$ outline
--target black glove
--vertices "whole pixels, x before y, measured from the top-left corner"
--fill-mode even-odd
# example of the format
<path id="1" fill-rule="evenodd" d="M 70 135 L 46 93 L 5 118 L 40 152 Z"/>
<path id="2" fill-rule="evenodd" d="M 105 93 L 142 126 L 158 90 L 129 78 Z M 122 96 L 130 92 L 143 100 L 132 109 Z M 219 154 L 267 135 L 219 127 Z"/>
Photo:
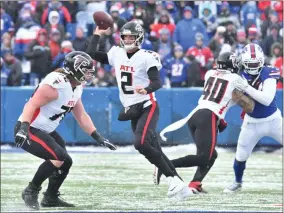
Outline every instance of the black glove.
<path id="1" fill-rule="evenodd" d="M 114 144 L 110 143 L 108 139 L 106 139 L 103 137 L 95 130 L 91 135 L 101 146 L 107 147 L 111 150 L 116 150 L 117 148 Z"/>
<path id="2" fill-rule="evenodd" d="M 22 147 L 27 141 L 28 145 L 30 145 L 29 132 L 28 133 L 29 127 L 29 123 L 27 122 L 22 122 L 19 130 L 16 134 L 15 137 L 15 141 L 16 147 Z"/>
<path id="3" fill-rule="evenodd" d="M 223 132 L 227 127 L 227 122 L 223 119 L 221 119 L 219 125 L 218 124 L 218 129 L 219 133 Z"/>

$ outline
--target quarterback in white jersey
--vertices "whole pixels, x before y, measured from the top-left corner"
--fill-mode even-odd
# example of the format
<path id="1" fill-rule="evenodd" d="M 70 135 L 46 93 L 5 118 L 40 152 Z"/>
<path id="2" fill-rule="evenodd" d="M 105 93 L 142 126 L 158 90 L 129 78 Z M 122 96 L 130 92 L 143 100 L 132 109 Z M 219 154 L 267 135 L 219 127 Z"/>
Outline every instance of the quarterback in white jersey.
<path id="1" fill-rule="evenodd" d="M 242 187 L 242 180 L 245 168 L 246 168 L 246 162 L 259 140 L 266 136 L 274 138 L 278 142 L 283 144 L 282 137 L 283 139 L 283 120 L 281 113 L 276 104 L 276 94 L 277 80 L 280 76 L 280 70 L 272 66 L 264 66 L 264 54 L 260 46 L 256 44 L 249 44 L 244 47 L 241 56 L 241 63 L 242 67 L 240 71 L 242 78 L 235 82 L 235 86 L 255 100 L 255 106 L 253 111 L 245 114 L 238 141 L 236 155 L 233 166 L 235 175 L 235 180 L 232 185 L 225 189 L 224 192 L 228 192 L 230 193 L 239 191 Z"/>
<path id="2" fill-rule="evenodd" d="M 115 69 L 116 78 L 119 90 L 119 94 L 121 102 L 124 108 L 119 115 L 118 120 L 123 121 L 131 120 L 131 127 L 135 135 L 134 146 L 149 162 L 160 168 L 163 174 L 167 177 L 169 184 L 168 197 L 177 197 L 183 199 L 190 195 L 190 191 L 179 177 L 174 167 L 166 155 L 162 152 L 155 129 L 159 118 L 159 108 L 155 96 L 155 91 L 161 88 L 161 82 L 159 76 L 159 71 L 161 67 L 160 59 L 158 54 L 154 52 L 146 50 L 140 48 L 144 38 L 144 31 L 141 25 L 135 22 L 128 22 L 121 28 L 120 35 L 120 47 L 116 46 L 112 47 L 107 53 L 96 51 L 97 45 L 100 35 L 106 31 L 97 28 L 88 46 L 87 51 L 94 59 L 102 63 L 112 65 Z"/>
<path id="3" fill-rule="evenodd" d="M 45 160 L 38 169 L 32 180 L 22 193 L 22 198 L 27 206 L 34 209 L 39 209 L 38 194 L 41 189 L 41 184 L 49 177 L 49 185 L 40 206 L 47 207 L 74 207 L 74 205 L 60 199 L 58 190 L 67 176 L 72 165 L 72 160 L 65 148 L 65 142 L 55 130 L 66 114 L 72 111 L 75 118 L 82 129 L 91 136 L 101 145 L 109 148 L 115 151 L 116 147 L 98 133 L 91 119 L 85 110 L 81 100 L 82 90 L 82 84 L 94 78 L 93 60 L 89 55 L 83 52 L 76 51 L 68 54 L 65 58 L 63 67 L 48 74 L 45 78 L 39 85 L 31 98 L 26 104 L 20 117 L 15 127 L 15 145 L 34 155 Z"/>
<path id="4" fill-rule="evenodd" d="M 198 106 L 185 118 L 172 124 L 161 131 L 161 137 L 165 139 L 164 134 L 168 132 L 173 131 L 181 127 L 187 123 L 197 147 L 197 155 L 190 155 L 176 159 L 171 161 L 176 168 L 181 167 L 189 167 L 198 166 L 197 170 L 193 179 L 189 184 L 189 188 L 195 193 L 200 193 L 204 192 L 201 182 L 212 167 L 217 157 L 217 153 L 215 149 L 218 131 L 221 132 L 226 128 L 227 123 L 223 120 L 228 109 L 237 103 L 243 107 L 245 111 L 250 112 L 253 110 L 254 105 L 252 100 L 245 96 L 240 97 L 239 93 L 235 89 L 234 82 L 241 78 L 238 74 L 235 73 L 237 70 L 234 53 L 227 52 L 220 55 L 217 60 L 217 69 L 208 71 L 205 76 L 205 84 L 203 92 L 198 102 Z M 157 179 L 160 179 L 161 173 L 157 172 Z"/>

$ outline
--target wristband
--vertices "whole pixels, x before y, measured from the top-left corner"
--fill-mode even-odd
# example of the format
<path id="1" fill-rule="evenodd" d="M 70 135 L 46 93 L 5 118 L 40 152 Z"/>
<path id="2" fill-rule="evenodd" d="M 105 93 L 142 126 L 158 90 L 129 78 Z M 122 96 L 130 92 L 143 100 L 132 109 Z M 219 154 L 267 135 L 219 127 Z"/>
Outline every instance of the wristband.
<path id="1" fill-rule="evenodd" d="M 92 132 L 91 137 L 95 139 L 97 141 L 100 137 L 101 139 L 101 136 L 97 131 L 96 129 L 94 132 L 93 130 L 93 134 Z"/>

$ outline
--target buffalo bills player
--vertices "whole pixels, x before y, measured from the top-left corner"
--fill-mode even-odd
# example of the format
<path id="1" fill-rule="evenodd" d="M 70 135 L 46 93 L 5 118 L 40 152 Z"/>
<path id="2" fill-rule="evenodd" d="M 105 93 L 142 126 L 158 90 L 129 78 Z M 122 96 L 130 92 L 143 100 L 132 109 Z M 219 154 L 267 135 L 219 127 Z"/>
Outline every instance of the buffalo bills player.
<path id="1" fill-rule="evenodd" d="M 243 78 L 234 82 L 237 89 L 244 92 L 255 100 L 255 106 L 253 112 L 244 114 L 244 119 L 238 141 L 236 156 L 234 163 L 235 180 L 233 184 L 224 190 L 224 192 L 234 192 L 239 191 L 242 187 L 243 176 L 246 166 L 246 162 L 252 152 L 253 149 L 260 139 L 266 136 L 272 137 L 280 143 L 282 143 L 283 130 L 282 129 L 282 118 L 281 113 L 276 104 L 276 96 L 275 98 L 277 80 L 280 76 L 280 70 L 271 66 L 264 66 L 264 53 L 260 46 L 256 44 L 249 44 L 244 47 L 241 56 L 241 66 L 242 64 L 241 74 Z"/>

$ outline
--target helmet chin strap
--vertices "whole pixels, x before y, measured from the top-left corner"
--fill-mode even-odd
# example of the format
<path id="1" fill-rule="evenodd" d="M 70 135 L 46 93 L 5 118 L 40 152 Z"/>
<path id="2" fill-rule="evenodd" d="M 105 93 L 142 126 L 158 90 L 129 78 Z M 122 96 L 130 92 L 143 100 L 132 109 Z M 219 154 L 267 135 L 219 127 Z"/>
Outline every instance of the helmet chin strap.
<path id="1" fill-rule="evenodd" d="M 126 51 L 131 50 L 137 47 L 135 44 L 135 42 L 129 45 L 124 44 L 124 48 Z"/>

